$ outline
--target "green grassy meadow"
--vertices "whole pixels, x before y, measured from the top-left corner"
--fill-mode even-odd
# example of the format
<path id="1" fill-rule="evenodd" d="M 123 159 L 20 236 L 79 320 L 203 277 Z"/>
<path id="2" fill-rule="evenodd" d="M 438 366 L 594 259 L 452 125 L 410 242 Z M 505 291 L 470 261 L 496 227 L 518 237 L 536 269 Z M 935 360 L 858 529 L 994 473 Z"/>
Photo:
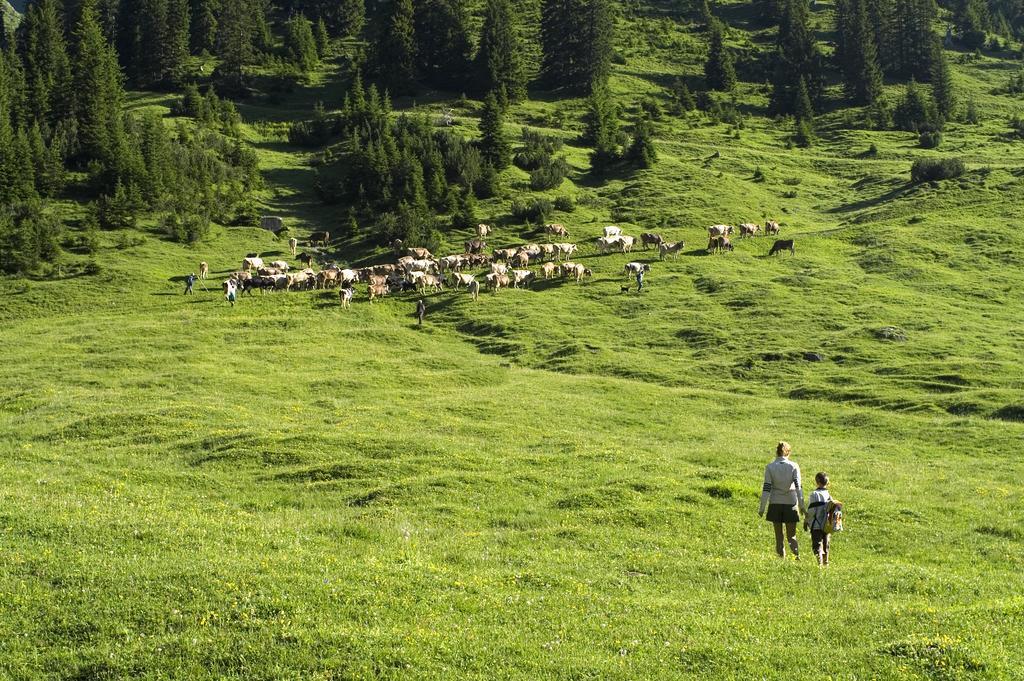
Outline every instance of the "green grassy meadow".
<path id="1" fill-rule="evenodd" d="M 983 121 L 949 124 L 939 150 L 920 150 L 914 134 L 857 130 L 842 107 L 820 116 L 811 149 L 786 148 L 793 125 L 765 116 L 766 86 L 741 82 L 743 124 L 711 124 L 697 113 L 656 122 L 659 162 L 652 170 L 605 178 L 590 175 L 586 149 L 577 144 L 583 100 L 536 99 L 512 109 L 511 131 L 525 125 L 563 137 L 573 176 L 549 196 L 572 195 L 576 211 L 558 214 L 595 276 L 580 286 L 559 280 L 471 299 L 462 291 L 430 295 L 426 324 L 416 327 L 410 293 L 369 304 L 363 284 L 351 309 L 341 310 L 336 290 L 245 296 L 232 309 L 218 287 L 248 251 L 284 257 L 288 245 L 257 229 L 218 228 L 213 239 L 191 248 L 171 242 L 149 221 L 134 232 L 104 232 L 99 274 L 62 279 L 0 279 L 0 679 L 791 679 L 1024 679 L 1024 462 L 1024 299 L 1024 152 L 1005 122 L 1023 102 L 991 92 L 1020 67 L 1008 55 L 952 58 L 961 103 L 973 96 Z M 339 73 L 329 64 L 313 83 L 275 104 L 242 104 L 245 137 L 259 152 L 267 184 L 259 200 L 297 235 L 337 227 L 345 210 L 316 200 L 311 151 L 289 146 L 281 124 L 308 116 L 315 101 L 340 104 Z M 847 510 L 847 530 L 834 540 L 831 567 L 819 571 L 801 532 L 802 561 L 776 559 L 770 526 L 756 517 L 763 470 L 780 438 L 791 442 L 809 491 L 814 472 L 825 469 Z M 612 87 L 628 112 L 678 73 L 697 77 L 703 41 L 669 14 L 651 13 L 626 22 Z M 778 218 L 797 254 L 767 257 L 772 238 L 737 239 L 734 254 L 705 255 L 707 225 Z M 598 257 L 592 243 L 607 223 L 688 243 L 680 257 L 661 262 L 654 251 Z M 545 239 L 509 216 L 509 200 L 528 191 L 526 173 L 511 169 L 500 196 L 480 204 L 480 218 L 498 225 L 491 247 Z M 956 180 L 910 186 L 913 159 L 954 155 L 965 159 L 969 173 Z M 455 103 L 456 93 L 436 93 L 395 107 L 437 114 L 454 101 L 458 129 L 475 136 L 479 102 Z M 338 261 L 359 266 L 389 259 L 380 245 L 355 238 L 334 243 Z M 653 263 L 643 294 L 621 293 L 623 264 L 633 260 Z M 737 50 L 768 42 L 771 35 L 747 31 L 737 14 L 728 40 Z M 212 278 L 184 298 L 182 279 L 207 260 Z M 169 95 L 134 93 L 130 107 L 169 107 Z M 444 253 L 459 251 L 469 233 L 450 232 Z M 72 221 L 82 208 L 67 202 L 62 208 Z"/>

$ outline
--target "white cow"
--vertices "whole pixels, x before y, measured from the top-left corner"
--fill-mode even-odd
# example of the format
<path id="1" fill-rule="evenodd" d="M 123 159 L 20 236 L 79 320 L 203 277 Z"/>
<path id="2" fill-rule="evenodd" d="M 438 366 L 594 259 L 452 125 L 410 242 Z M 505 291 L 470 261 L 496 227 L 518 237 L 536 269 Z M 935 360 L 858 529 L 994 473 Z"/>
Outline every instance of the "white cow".
<path id="1" fill-rule="evenodd" d="M 603 231 L 604 237 L 612 237 L 621 235 L 622 231 L 620 227 L 616 226 L 606 226 Z"/>

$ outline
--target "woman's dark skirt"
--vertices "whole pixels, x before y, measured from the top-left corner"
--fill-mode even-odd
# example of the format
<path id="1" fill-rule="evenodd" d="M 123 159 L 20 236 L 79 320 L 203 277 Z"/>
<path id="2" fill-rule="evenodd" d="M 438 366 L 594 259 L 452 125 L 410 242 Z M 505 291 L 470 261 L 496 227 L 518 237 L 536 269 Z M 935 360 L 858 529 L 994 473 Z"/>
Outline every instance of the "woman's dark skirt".
<path id="1" fill-rule="evenodd" d="M 766 515 L 766 520 L 770 522 L 795 523 L 799 522 L 799 514 L 796 506 L 791 506 L 784 504 L 769 504 Z"/>

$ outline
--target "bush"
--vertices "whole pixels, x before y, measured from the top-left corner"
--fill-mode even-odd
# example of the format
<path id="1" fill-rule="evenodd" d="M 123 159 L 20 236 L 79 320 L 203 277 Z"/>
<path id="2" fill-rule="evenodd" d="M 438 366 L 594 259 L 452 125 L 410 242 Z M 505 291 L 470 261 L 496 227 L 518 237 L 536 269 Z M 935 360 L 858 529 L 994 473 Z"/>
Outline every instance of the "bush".
<path id="1" fill-rule="evenodd" d="M 195 213 L 184 213 L 175 211 L 164 216 L 162 223 L 167 234 L 175 240 L 181 243 L 194 244 L 208 237 L 211 230 L 211 224 L 208 216 Z"/>
<path id="2" fill-rule="evenodd" d="M 554 207 L 551 201 L 545 198 L 534 198 L 529 200 L 517 199 L 513 200 L 510 210 L 511 214 L 518 220 L 522 222 L 540 223 L 546 221 L 553 212 Z"/>
<path id="3" fill-rule="evenodd" d="M 923 182 L 955 178 L 964 174 L 966 167 L 961 159 L 919 159 L 915 161 L 911 169 L 911 181 L 916 184 Z"/>
<path id="4" fill-rule="evenodd" d="M 535 191 L 541 191 L 556 188 L 561 185 L 565 177 L 569 170 L 569 167 L 564 158 L 559 158 L 549 162 L 542 167 L 530 173 L 530 188 Z"/>
<path id="5" fill-rule="evenodd" d="M 942 137 L 942 133 L 938 131 L 926 131 L 919 134 L 919 145 L 921 148 L 930 149 L 936 148 L 941 145 Z"/>
<path id="6" fill-rule="evenodd" d="M 575 211 L 576 205 L 572 197 L 564 195 L 563 196 L 559 196 L 554 199 L 554 208 L 559 211 L 564 212 L 571 212 Z"/>

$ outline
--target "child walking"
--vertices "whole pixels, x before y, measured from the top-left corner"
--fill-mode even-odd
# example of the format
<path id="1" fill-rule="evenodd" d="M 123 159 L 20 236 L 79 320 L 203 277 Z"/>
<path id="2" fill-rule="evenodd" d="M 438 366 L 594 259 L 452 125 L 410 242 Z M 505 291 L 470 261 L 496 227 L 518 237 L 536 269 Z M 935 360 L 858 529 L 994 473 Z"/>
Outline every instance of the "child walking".
<path id="1" fill-rule="evenodd" d="M 829 562 L 829 553 L 830 535 L 825 532 L 825 527 L 828 505 L 832 499 L 828 490 L 829 478 L 825 472 L 819 472 L 815 475 L 816 489 L 810 495 L 804 522 L 804 529 L 810 529 L 813 553 L 817 557 L 819 566 L 827 566 Z"/>

